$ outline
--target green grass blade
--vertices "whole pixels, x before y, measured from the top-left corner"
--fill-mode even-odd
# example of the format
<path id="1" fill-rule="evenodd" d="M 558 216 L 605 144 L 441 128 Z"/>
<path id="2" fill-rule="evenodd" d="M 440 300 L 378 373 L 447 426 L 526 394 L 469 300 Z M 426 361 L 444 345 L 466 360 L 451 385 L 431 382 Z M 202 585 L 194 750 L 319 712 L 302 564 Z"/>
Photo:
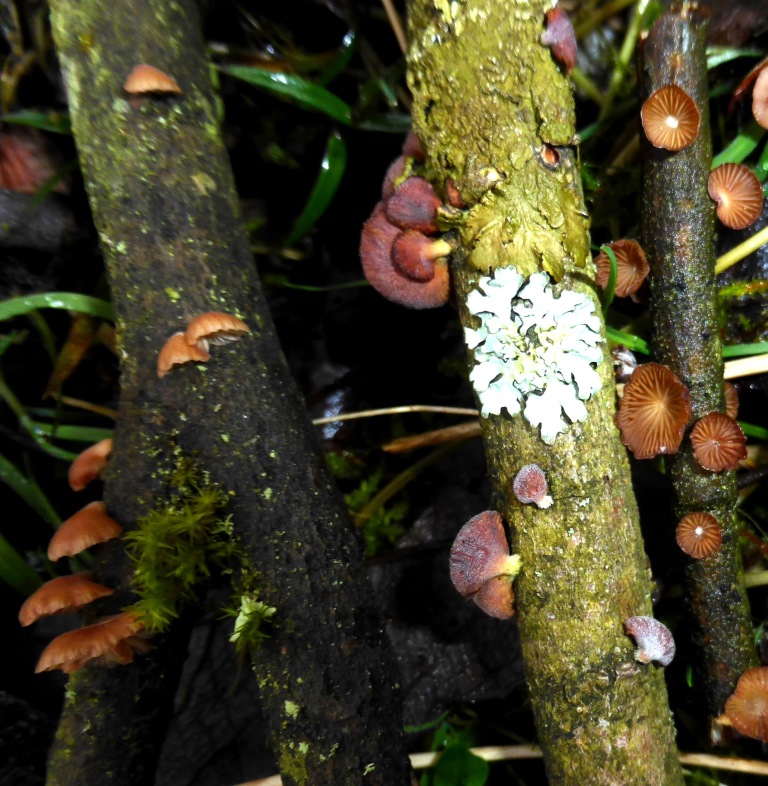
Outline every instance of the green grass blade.
<path id="1" fill-rule="evenodd" d="M 602 311 L 605 316 L 614 298 L 615 290 L 617 279 L 617 261 L 613 251 L 607 244 L 600 247 L 600 252 L 605 252 L 609 259 L 610 263 L 610 270 L 608 280 L 602 298 Z"/>
<path id="2" fill-rule="evenodd" d="M 27 563 L 14 547 L 0 534 L 0 579 L 23 595 L 31 595 L 43 582 L 38 575 Z"/>
<path id="3" fill-rule="evenodd" d="M 730 358 L 764 354 L 768 353 L 768 342 L 762 342 L 758 343 L 753 343 L 737 345 L 722 346 L 722 358 Z"/>
<path id="4" fill-rule="evenodd" d="M 751 437 L 765 441 L 768 440 L 768 429 L 763 427 L 741 421 L 739 421 L 739 425 L 746 436 Z"/>
<path id="5" fill-rule="evenodd" d="M 352 125 L 352 108 L 345 102 L 324 88 L 300 77 L 282 73 L 277 73 L 250 66 L 227 66 L 220 68 L 223 72 L 261 88 L 266 89 L 280 96 L 290 98 L 303 107 L 324 113 L 343 125 Z"/>
<path id="6" fill-rule="evenodd" d="M 763 57 L 763 52 L 758 49 L 744 49 L 722 46 L 709 46 L 706 51 L 707 69 L 710 70 L 720 65 L 742 57 Z"/>
<path id="7" fill-rule="evenodd" d="M 321 163 L 320 172 L 307 202 L 285 242 L 289 246 L 295 243 L 314 227 L 316 223 L 323 214 L 334 197 L 346 169 L 347 157 L 347 150 L 343 139 L 336 131 L 330 135 Z"/>
<path id="8" fill-rule="evenodd" d="M 318 79 L 319 83 L 324 86 L 328 84 L 346 69 L 356 50 L 356 36 L 354 31 L 349 31 L 343 38 L 339 53 L 334 60 Z"/>
<path id="9" fill-rule="evenodd" d="M 112 305 L 106 301 L 93 297 L 76 293 L 62 292 L 46 292 L 14 298 L 0 302 L 0 321 L 26 314 L 36 309 L 47 308 L 70 310 L 76 311 L 109 321 L 114 321 Z"/>
<path id="10" fill-rule="evenodd" d="M 650 348 L 647 342 L 643 339 L 639 337 L 608 326 L 606 326 L 606 333 L 609 340 L 614 343 L 623 345 L 636 352 L 640 352 L 641 354 L 650 355 Z"/>
<path id="11" fill-rule="evenodd" d="M 9 487 L 19 496 L 42 518 L 53 526 L 60 524 L 61 520 L 51 504 L 38 484 L 26 476 L 9 460 L 4 456 L 0 454 L 0 481 Z"/>
<path id="12" fill-rule="evenodd" d="M 720 153 L 713 158 L 711 169 L 726 163 L 742 163 L 746 157 L 752 153 L 758 145 L 765 134 L 765 130 L 753 118 L 743 131 L 735 137 L 731 143 Z"/>
<path id="13" fill-rule="evenodd" d="M 27 110 L 10 113 L 2 114 L 2 122 L 18 125 L 33 127 L 45 131 L 67 135 L 71 135 L 71 125 L 68 115 L 50 112 L 46 113 Z"/>
<path id="14" fill-rule="evenodd" d="M 113 438 L 113 429 L 86 426 L 70 425 L 55 425 L 37 422 L 34 422 L 35 429 L 40 433 L 65 441 L 80 442 L 88 443 L 92 444 L 108 438 Z"/>

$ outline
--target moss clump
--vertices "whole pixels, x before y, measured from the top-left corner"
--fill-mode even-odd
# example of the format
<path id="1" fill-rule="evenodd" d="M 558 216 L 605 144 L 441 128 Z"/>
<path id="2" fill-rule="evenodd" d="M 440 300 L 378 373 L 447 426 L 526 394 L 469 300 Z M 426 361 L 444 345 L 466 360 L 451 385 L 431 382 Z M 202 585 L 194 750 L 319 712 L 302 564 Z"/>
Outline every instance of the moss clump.
<path id="1" fill-rule="evenodd" d="M 132 608 L 150 632 L 163 631 L 180 613 L 182 605 L 194 598 L 196 586 L 216 572 L 223 574 L 231 572 L 231 562 L 235 552 L 230 518 L 221 514 L 227 502 L 227 493 L 188 468 L 184 472 L 179 494 L 164 505 L 137 520 L 137 529 L 126 534 L 128 555 L 134 563 L 133 588 L 140 599 Z"/>
<path id="2" fill-rule="evenodd" d="M 235 617 L 234 630 L 230 637 L 230 641 L 235 644 L 236 650 L 240 653 L 252 652 L 268 635 L 262 629 L 263 623 L 269 623 L 278 609 L 260 601 L 251 593 L 245 592 L 239 598 L 239 608 L 224 609 L 226 615 Z"/>

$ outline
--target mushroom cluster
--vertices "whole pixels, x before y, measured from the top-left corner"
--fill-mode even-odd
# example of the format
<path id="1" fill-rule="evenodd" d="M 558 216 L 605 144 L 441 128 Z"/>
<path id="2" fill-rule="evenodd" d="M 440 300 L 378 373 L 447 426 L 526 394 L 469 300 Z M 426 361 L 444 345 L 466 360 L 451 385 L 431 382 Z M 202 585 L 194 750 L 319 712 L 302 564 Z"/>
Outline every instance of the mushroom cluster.
<path id="1" fill-rule="evenodd" d="M 436 214 L 442 203 L 431 184 L 423 177 L 412 174 L 414 164 L 423 161 L 424 155 L 415 135 L 411 132 L 403 148 L 403 154 L 394 161 L 386 174 L 382 189 L 382 199 L 375 207 L 371 216 L 364 224 L 361 236 L 360 253 L 363 270 L 367 280 L 384 297 L 398 304 L 415 309 L 434 308 L 446 304 L 450 291 L 450 277 L 447 259 L 453 249 L 445 240 L 435 237 L 438 233 Z M 456 208 L 461 204 L 461 197 L 452 183 L 449 198 Z"/>
<path id="2" fill-rule="evenodd" d="M 229 342 L 236 341 L 251 331 L 241 319 L 223 312 L 207 312 L 192 319 L 185 331 L 176 332 L 168 339 L 158 354 L 157 365 L 157 375 L 161 378 L 170 372 L 172 368 L 188 363 L 207 362 L 210 358 L 210 345 L 224 345 Z"/>

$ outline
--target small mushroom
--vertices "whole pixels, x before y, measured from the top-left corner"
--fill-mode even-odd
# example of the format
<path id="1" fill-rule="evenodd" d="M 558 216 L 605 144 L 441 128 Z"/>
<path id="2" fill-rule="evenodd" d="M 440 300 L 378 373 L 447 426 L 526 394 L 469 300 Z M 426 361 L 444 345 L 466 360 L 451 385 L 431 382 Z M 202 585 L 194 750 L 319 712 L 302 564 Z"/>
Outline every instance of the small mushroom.
<path id="1" fill-rule="evenodd" d="M 107 438 L 93 445 L 81 452 L 69 468 L 68 479 L 70 487 L 77 492 L 81 491 L 90 483 L 96 479 L 107 464 L 113 448 L 113 439 Z"/>
<path id="2" fill-rule="evenodd" d="M 576 64 L 577 44 L 575 33 L 571 22 L 567 14 L 560 5 L 546 11 L 547 23 L 547 28 L 541 37 L 541 43 L 549 47 L 555 60 L 566 68 L 566 74 L 571 74 Z"/>
<path id="3" fill-rule="evenodd" d="M 665 85 L 653 93 L 641 106 L 641 121 L 647 139 L 653 146 L 673 151 L 678 151 L 691 145 L 698 134 L 700 123 L 700 113 L 693 99 L 682 89 L 675 85 Z"/>
<path id="4" fill-rule="evenodd" d="M 155 95 L 159 96 L 166 95 L 181 94 L 182 90 L 174 79 L 162 71 L 148 64 L 138 64 L 132 70 L 124 82 L 123 88 L 126 93 L 133 95 Z"/>
<path id="5" fill-rule="evenodd" d="M 450 290 L 450 275 L 447 263 L 444 259 L 437 259 L 434 265 L 434 277 L 426 282 L 415 281 L 400 273 L 393 264 L 392 251 L 395 240 L 402 231 L 387 219 L 384 203 L 379 202 L 364 227 L 361 234 L 360 255 L 364 274 L 369 283 L 382 295 L 389 300 L 404 306 L 417 309 L 439 307 L 447 302 Z"/>
<path id="6" fill-rule="evenodd" d="M 618 240 L 606 245 L 613 251 L 616 260 L 617 272 L 616 278 L 615 295 L 619 297 L 633 296 L 640 288 L 648 275 L 649 267 L 642 247 L 635 240 Z M 602 251 L 593 259 L 596 267 L 596 282 L 603 290 L 607 286 L 611 268 L 611 263 L 606 251 Z"/>
<path id="7" fill-rule="evenodd" d="M 512 605 L 514 597 L 511 582 L 520 570 L 520 556 L 510 554 L 499 512 L 486 511 L 473 517 L 459 532 L 452 546 L 450 554 L 450 577 L 457 590 L 464 598 L 472 598 L 483 611 L 498 618 L 507 618 L 513 615 Z"/>
<path id="8" fill-rule="evenodd" d="M 40 656 L 35 673 L 59 669 L 67 673 L 72 673 L 92 661 L 99 661 L 108 664 L 126 664 L 132 662 L 135 651 L 146 651 L 146 643 L 136 638 L 144 628 L 134 615 L 124 612 L 88 626 L 62 634 L 51 641 Z"/>
<path id="9" fill-rule="evenodd" d="M 524 504 L 532 503 L 541 508 L 549 508 L 553 502 L 552 497 L 548 495 L 548 485 L 544 471 L 537 464 L 529 464 L 522 467 L 515 476 L 513 483 L 513 491 L 517 499 Z"/>
<path id="10" fill-rule="evenodd" d="M 157 362 L 157 374 L 161 379 L 166 375 L 176 366 L 194 362 L 207 362 L 210 358 L 209 352 L 195 345 L 190 345 L 186 338 L 184 331 L 180 331 L 171 336 L 159 352 Z"/>
<path id="11" fill-rule="evenodd" d="M 615 417 L 616 424 L 620 430 L 622 443 L 629 448 L 637 459 L 651 458 L 659 454 L 676 453 L 682 441 L 685 428 L 691 417 L 690 395 L 687 387 L 665 366 L 653 362 L 637 366 L 626 386 Z"/>
<path id="12" fill-rule="evenodd" d="M 731 418 L 736 419 L 739 409 L 739 396 L 736 387 L 731 383 L 726 381 L 724 385 L 724 392 L 726 415 Z"/>
<path id="13" fill-rule="evenodd" d="M 48 557 L 52 562 L 66 556 L 73 556 L 94 545 L 108 541 L 119 536 L 123 530 L 119 524 L 106 513 L 106 507 L 103 501 L 93 501 L 62 523 L 50 541 L 48 549 Z"/>
<path id="14" fill-rule="evenodd" d="M 723 413 L 713 412 L 705 416 L 696 422 L 691 432 L 691 442 L 695 459 L 704 469 L 715 472 L 737 468 L 739 461 L 747 457 L 746 438 L 740 426 L 734 419 Z"/>
<path id="15" fill-rule="evenodd" d="M 768 742 L 768 667 L 757 667 L 748 670 L 741 674 L 737 683 L 735 691 L 727 700 L 725 704 L 725 713 L 733 726 L 738 732 L 748 737 Z"/>
<path id="16" fill-rule="evenodd" d="M 631 377 L 638 365 L 636 356 L 629 348 L 623 345 L 616 345 L 611 352 L 611 357 L 617 383 L 625 384 L 630 381 Z"/>
<path id="17" fill-rule="evenodd" d="M 752 111 L 755 118 L 759 125 L 768 129 L 768 67 L 763 67 L 756 79 L 753 90 L 752 99 Z"/>
<path id="18" fill-rule="evenodd" d="M 679 522 L 676 529 L 676 541 L 683 552 L 694 559 L 700 559 L 712 556 L 720 550 L 722 543 L 722 530 L 717 519 L 709 513 L 703 512 L 695 512 L 685 515 Z"/>
<path id="19" fill-rule="evenodd" d="M 56 614 L 67 613 L 86 605 L 99 598 L 111 595 L 115 590 L 92 581 L 90 573 L 84 572 L 72 575 L 57 577 L 47 582 L 37 589 L 24 603 L 19 612 L 19 621 L 22 626 L 27 626 L 44 617 Z"/>
<path id="20" fill-rule="evenodd" d="M 746 228 L 755 222 L 762 212 L 763 202 L 762 186 L 755 174 L 744 165 L 728 163 L 715 168 L 709 175 L 707 184 L 709 195 L 717 204 L 716 212 L 719 219 L 726 227 L 738 230 Z"/>
<path id="21" fill-rule="evenodd" d="M 398 185 L 391 196 L 386 201 L 386 215 L 389 222 L 403 229 L 413 229 L 428 235 L 435 234 L 438 230 L 435 220 L 436 211 L 442 204 L 433 187 L 424 177 L 412 176 L 407 178 Z"/>
<path id="22" fill-rule="evenodd" d="M 450 255 L 452 248 L 446 241 L 440 239 L 436 240 L 414 230 L 406 230 L 398 235 L 393 242 L 391 257 L 394 267 L 402 274 L 415 281 L 424 282 L 431 281 L 435 275 L 435 262 Z"/>
<path id="23" fill-rule="evenodd" d="M 635 653 L 635 660 L 644 664 L 656 662 L 664 666 L 669 665 L 674 657 L 676 648 L 672 635 L 668 628 L 652 617 L 646 616 L 637 616 L 625 620 L 623 624 L 626 633 L 634 639 L 637 645 Z"/>
<path id="24" fill-rule="evenodd" d="M 250 332 L 250 328 L 240 319 L 224 312 L 208 312 L 193 318 L 184 334 L 187 343 L 207 353 L 210 345 L 224 345 L 230 342 L 238 340 Z"/>

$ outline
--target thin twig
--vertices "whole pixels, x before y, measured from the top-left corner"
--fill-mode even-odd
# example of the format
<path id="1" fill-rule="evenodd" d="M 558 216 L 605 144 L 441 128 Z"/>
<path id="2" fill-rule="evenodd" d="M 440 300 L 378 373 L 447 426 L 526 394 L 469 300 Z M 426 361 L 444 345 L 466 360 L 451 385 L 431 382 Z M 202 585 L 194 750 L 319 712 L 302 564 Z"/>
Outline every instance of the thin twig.
<path id="1" fill-rule="evenodd" d="M 392 0 L 382 0 L 382 4 L 386 12 L 389 21 L 402 52 L 405 53 L 407 50 L 407 39 L 399 16 L 391 1 Z"/>
<path id="2" fill-rule="evenodd" d="M 762 354 L 735 359 L 726 362 L 724 370 L 724 379 L 728 380 L 767 372 L 768 370 L 768 354 Z"/>
<path id="3" fill-rule="evenodd" d="M 716 260 L 715 273 L 719 274 L 759 249 L 763 245 L 768 242 L 768 225 L 761 230 L 721 256 Z"/>
<path id="4" fill-rule="evenodd" d="M 415 412 L 429 412 L 467 416 L 477 416 L 479 413 L 477 409 L 467 408 L 435 406 L 427 405 L 406 405 L 401 406 L 346 413 L 312 420 L 313 425 L 323 425 L 342 421 L 387 415 L 401 414 Z"/>
<path id="5" fill-rule="evenodd" d="M 117 417 L 117 412 L 116 410 L 105 407 L 83 400 L 79 399 L 52 393 L 53 398 L 66 405 L 71 407 L 88 411 L 115 420 Z"/>
<path id="6" fill-rule="evenodd" d="M 434 446 L 448 442 L 456 442 L 470 439 L 481 436 L 482 432 L 479 420 L 473 420 L 464 423 L 419 434 L 399 438 L 382 445 L 382 451 L 390 453 L 403 453 L 426 447 Z"/>

